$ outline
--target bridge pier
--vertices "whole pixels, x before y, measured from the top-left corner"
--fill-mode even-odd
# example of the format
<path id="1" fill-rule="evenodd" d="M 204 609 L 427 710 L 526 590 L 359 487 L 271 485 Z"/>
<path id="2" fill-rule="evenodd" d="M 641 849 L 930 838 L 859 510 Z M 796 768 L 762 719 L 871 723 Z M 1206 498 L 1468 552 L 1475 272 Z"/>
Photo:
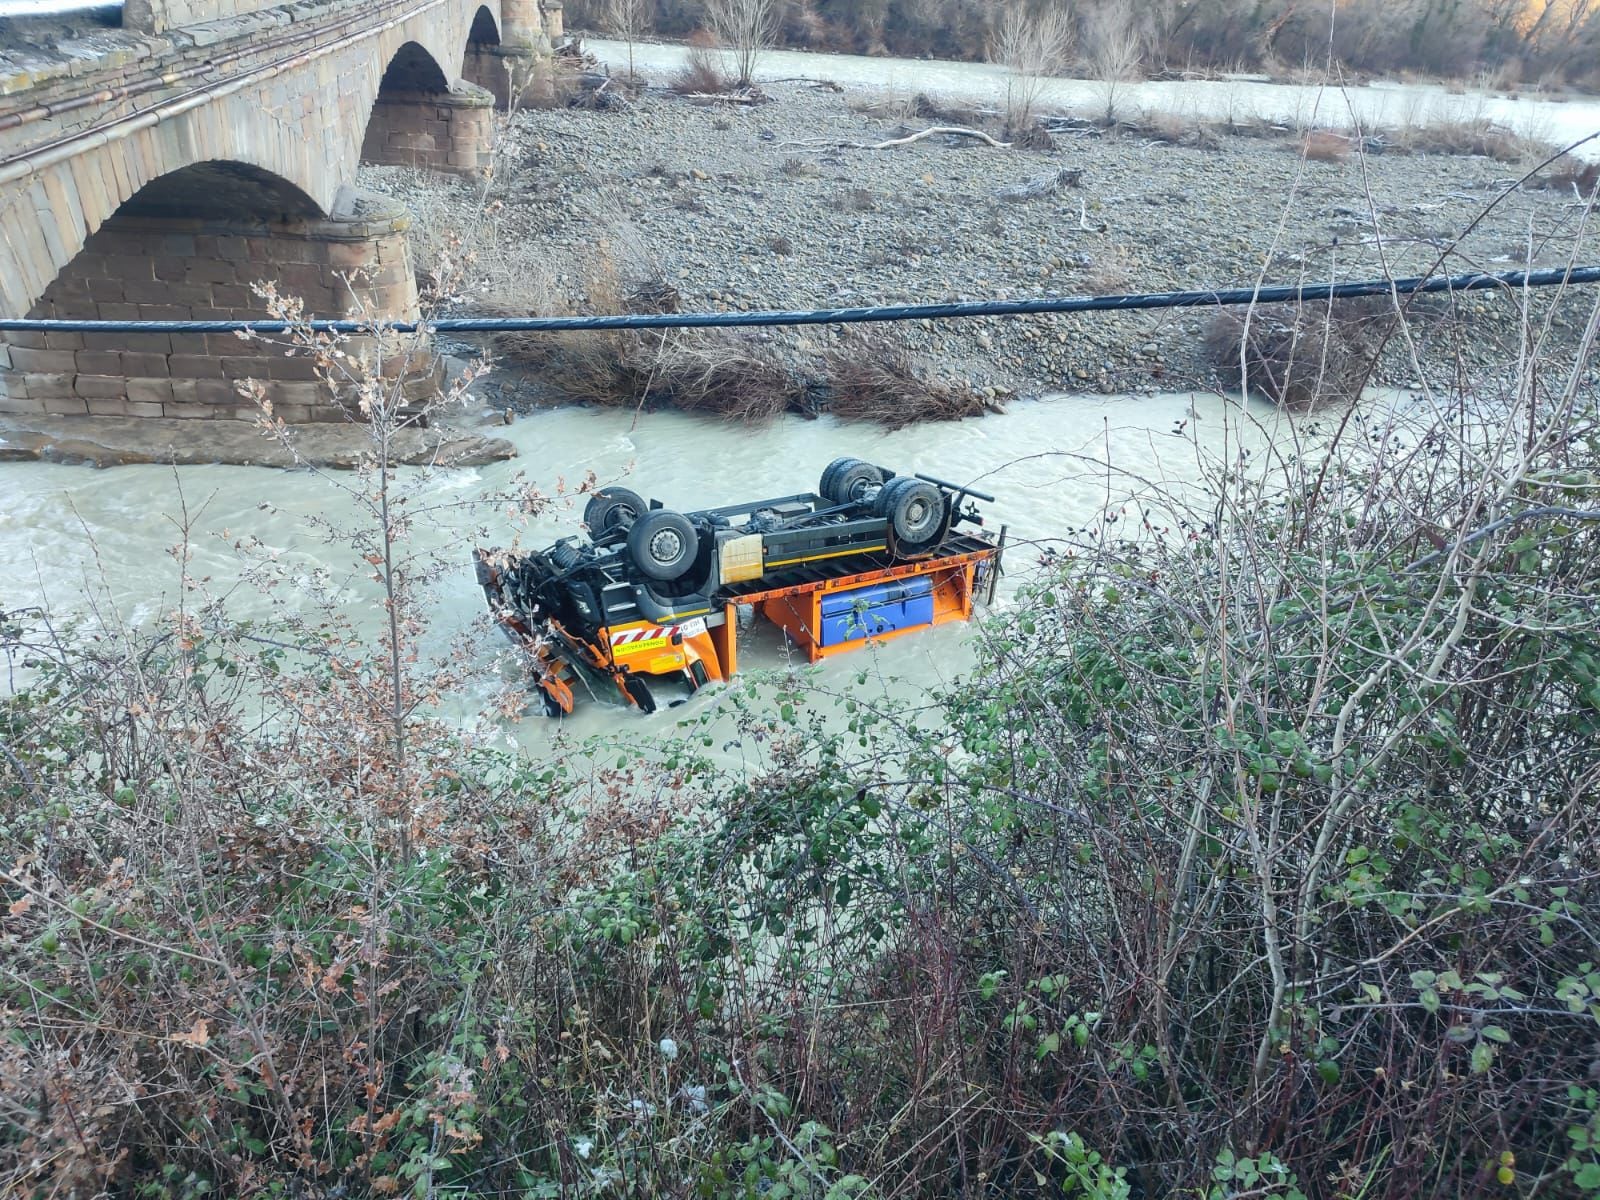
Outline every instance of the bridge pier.
<path id="1" fill-rule="evenodd" d="M 535 50 L 513 45 L 468 43 L 461 74 L 464 80 L 486 91 L 492 96 L 495 106 L 503 110 L 512 108 L 519 104 L 535 80 L 539 63 L 545 56 Z"/>
<path id="2" fill-rule="evenodd" d="M 461 174 L 476 174 L 489 166 L 492 146 L 492 113 L 497 99 L 491 91 L 464 80 L 446 92 L 400 91 L 380 93 L 373 107 L 361 153 L 362 161 L 378 165 L 405 165 Z"/>
<path id="3" fill-rule="evenodd" d="M 281 295 L 301 298 L 309 315 L 413 320 L 418 314 L 418 293 L 404 235 L 410 220 L 404 209 L 391 200 L 345 189 L 331 216 L 284 219 L 191 217 L 122 213 L 107 220 L 51 286 L 29 316 L 118 320 L 243 319 L 268 315 L 251 285 L 271 283 Z M 283 341 L 222 334 L 95 333 L 0 333 L 0 413 L 254 419 L 260 410 L 238 387 L 246 379 L 261 382 L 277 416 L 292 423 L 350 419 L 350 410 L 320 379 L 305 352 L 289 356 Z M 389 364 L 413 372 L 404 385 L 419 392 L 435 383 L 431 370 Z"/>
<path id="4" fill-rule="evenodd" d="M 547 17 L 538 0 L 502 0 L 501 9 L 503 28 L 497 31 L 492 24 L 476 20 L 470 34 L 463 61 L 462 78 L 491 92 L 499 108 L 509 109 L 523 102 L 538 80 L 540 62 L 550 55 L 553 47 Z"/>

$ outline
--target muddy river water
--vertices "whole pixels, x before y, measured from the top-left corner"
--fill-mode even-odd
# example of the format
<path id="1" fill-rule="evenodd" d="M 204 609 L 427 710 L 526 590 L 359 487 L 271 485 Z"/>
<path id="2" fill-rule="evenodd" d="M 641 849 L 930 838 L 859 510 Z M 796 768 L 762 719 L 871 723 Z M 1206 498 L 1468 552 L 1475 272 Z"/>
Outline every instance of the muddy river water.
<path id="1" fill-rule="evenodd" d="M 563 408 L 524 417 L 501 431 L 521 452 L 513 462 L 433 473 L 414 504 L 450 505 L 504 492 L 518 471 L 548 490 L 563 478 L 570 487 L 591 471 L 602 481 L 620 481 L 675 508 L 702 507 L 812 489 L 826 463 L 842 453 L 975 486 L 996 496 L 988 515 L 1009 528 L 1010 547 L 999 603 L 1009 603 L 1048 543 L 1153 481 L 1181 489 L 1197 481 L 1203 456 L 1219 459 L 1267 446 L 1280 419 L 1272 407 L 1213 395 L 1171 394 L 1139 397 L 1065 396 L 1015 403 L 1002 415 L 886 433 L 870 427 L 792 417 L 757 430 L 678 414 Z M 236 617 L 271 617 L 274 606 L 306 603 L 296 589 L 279 589 L 270 599 L 240 578 L 245 564 L 233 544 L 249 536 L 306 579 L 321 570 L 348 599 L 348 611 L 375 624 L 378 611 L 347 547 L 327 545 L 314 528 L 315 519 L 349 520 L 354 504 L 334 483 L 307 472 L 231 466 L 93 468 L 16 462 L 0 469 L 0 609 L 43 603 L 60 615 L 95 606 L 135 623 L 160 621 L 177 603 L 179 568 L 168 551 L 180 539 L 175 516 L 186 504 L 195 528 L 192 570 Z M 486 525 L 492 540 L 509 540 L 516 531 L 504 515 L 462 504 L 418 522 L 414 545 L 438 552 L 444 569 L 431 594 L 427 650 L 464 657 L 474 668 L 475 694 L 460 705 L 463 716 L 491 692 L 504 640 L 479 623 L 485 608 L 468 559 L 476 528 Z M 971 662 L 968 627 L 949 626 L 830 660 L 817 670 L 821 687 L 842 686 L 866 665 L 891 690 L 915 689 L 950 679 Z M 665 734 L 685 714 L 712 710 L 725 701 L 712 689 L 647 719 L 609 703 L 584 702 L 566 725 L 576 736 L 616 729 L 619 721 L 637 722 L 631 728 Z M 742 669 L 804 667 L 773 629 L 758 624 L 741 637 Z M 520 536 L 538 545 L 578 528 L 580 505 L 558 506 Z M 510 734 L 531 750 L 547 744 L 553 728 L 541 715 L 528 715 Z"/>
<path id="2" fill-rule="evenodd" d="M 1386 129 L 1488 119 L 1522 135 L 1566 146 L 1600 131 L 1600 97 L 1490 94 L 1474 90 L 1452 92 L 1439 85 L 1379 81 L 1349 88 L 1271 83 L 1258 78 L 1240 76 L 1220 79 L 1120 82 L 1112 99 L 1122 115 L 1166 113 L 1203 121 L 1267 121 L 1295 127 Z M 794 51 L 769 51 L 761 57 L 756 79 L 814 79 L 912 96 L 919 92 L 991 106 L 1004 105 L 1007 72 L 992 64 L 826 54 Z M 1041 106 L 1087 118 L 1107 109 L 1106 84 L 1089 79 L 1053 78 L 1042 81 Z M 664 75 L 683 64 L 683 46 L 639 43 L 633 47 L 634 68 L 650 76 Z M 619 42 L 590 38 L 585 45 L 614 71 L 628 68 L 628 46 Z M 1583 158 L 1600 159 L 1599 138 L 1576 151 Z"/>

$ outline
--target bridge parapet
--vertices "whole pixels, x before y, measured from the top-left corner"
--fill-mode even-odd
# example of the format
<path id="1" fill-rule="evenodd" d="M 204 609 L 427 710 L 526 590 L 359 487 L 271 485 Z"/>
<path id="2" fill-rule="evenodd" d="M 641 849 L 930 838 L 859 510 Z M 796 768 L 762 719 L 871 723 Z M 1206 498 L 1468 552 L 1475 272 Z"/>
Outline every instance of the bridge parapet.
<path id="1" fill-rule="evenodd" d="M 150 32 L 157 32 L 205 23 L 273 6 L 277 0 L 124 0 L 123 13 L 123 27 Z"/>

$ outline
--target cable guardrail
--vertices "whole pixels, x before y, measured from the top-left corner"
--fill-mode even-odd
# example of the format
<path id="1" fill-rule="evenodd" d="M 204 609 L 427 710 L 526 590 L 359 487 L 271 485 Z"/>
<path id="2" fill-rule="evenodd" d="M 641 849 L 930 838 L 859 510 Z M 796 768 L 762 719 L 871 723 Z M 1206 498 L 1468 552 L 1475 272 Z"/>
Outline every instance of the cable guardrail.
<path id="1" fill-rule="evenodd" d="M 916 304 L 883 305 L 815 309 L 680 313 L 649 313 L 590 316 L 471 317 L 417 320 L 309 319 L 295 322 L 269 319 L 194 320 L 110 320 L 67 318 L 0 318 L 0 332 L 191 333 L 286 333 L 297 329 L 346 334 L 369 334 L 380 331 L 450 333 L 485 332 L 550 332 L 690 328 L 734 328 L 876 323 L 915 320 L 940 320 L 1046 314 L 1326 302 L 1353 298 L 1518 289 L 1600 283 L 1600 264 L 1536 270 L 1225 289 Z"/>

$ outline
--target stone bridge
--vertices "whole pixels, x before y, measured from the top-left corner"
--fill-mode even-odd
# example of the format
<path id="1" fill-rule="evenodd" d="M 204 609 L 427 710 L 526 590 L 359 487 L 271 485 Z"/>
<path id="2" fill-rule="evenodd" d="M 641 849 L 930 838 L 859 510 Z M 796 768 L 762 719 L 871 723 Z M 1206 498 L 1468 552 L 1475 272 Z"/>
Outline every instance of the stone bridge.
<path id="1" fill-rule="evenodd" d="M 0 312 L 7 316 L 225 320 L 263 315 L 252 286 L 270 282 L 318 315 L 413 317 L 419 302 L 403 207 L 352 188 L 358 163 L 400 164 L 473 175 L 487 166 L 495 105 L 505 106 L 528 86 L 539 58 L 562 33 L 559 0 L 127 0 L 120 28 L 75 26 L 63 39 L 0 20 Z M 235 384 L 246 377 L 265 383 L 279 416 L 291 421 L 345 418 L 345 410 L 317 381 L 308 360 L 229 335 L 13 334 L 0 340 L 0 413 L 247 418 L 257 413 Z"/>

